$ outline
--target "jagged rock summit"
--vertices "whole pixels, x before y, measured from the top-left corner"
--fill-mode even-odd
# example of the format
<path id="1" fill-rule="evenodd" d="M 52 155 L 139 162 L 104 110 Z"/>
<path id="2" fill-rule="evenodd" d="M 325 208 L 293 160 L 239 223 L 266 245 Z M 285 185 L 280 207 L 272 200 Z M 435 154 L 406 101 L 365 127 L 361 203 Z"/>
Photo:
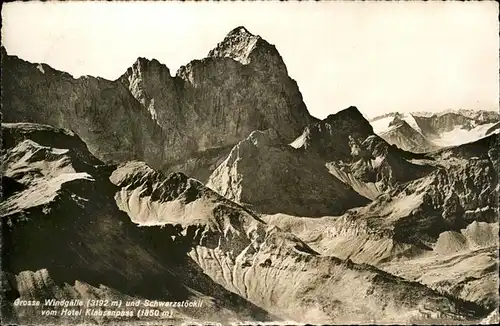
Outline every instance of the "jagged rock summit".
<path id="1" fill-rule="evenodd" d="M 275 213 L 282 212 L 295 215 L 315 217 L 332 214 L 339 214 L 350 208 L 367 204 L 368 200 L 358 194 L 329 173 L 324 162 L 280 141 L 276 132 L 272 130 L 252 132 L 249 137 L 239 142 L 231 151 L 227 158 L 210 176 L 207 186 L 215 190 L 224 196 L 239 203 L 245 204 L 257 211 L 263 213 Z"/>
<path id="2" fill-rule="evenodd" d="M 8 147 L 3 147 L 1 153 L 4 171 L 3 184 L 9 184 L 9 192 L 4 194 L 0 206 L 3 248 L 9 248 L 2 251 L 2 283 L 9 296 L 9 303 L 2 302 L 2 321 L 6 323 L 24 324 L 45 323 L 50 324 L 99 323 L 99 318 L 83 314 L 79 316 L 43 316 L 40 311 L 41 307 L 25 307 L 12 305 L 14 299 L 42 301 L 46 298 L 69 299 L 135 300 L 144 299 L 166 301 L 203 300 L 202 307 L 175 309 L 173 319 L 176 324 L 188 320 L 271 320 L 268 313 L 216 283 L 200 271 L 186 254 L 191 245 L 189 235 L 187 241 L 172 224 L 163 228 L 140 228 L 133 224 L 118 198 L 121 188 L 134 189 L 145 184 L 157 185 L 154 191 L 140 193 L 154 206 L 155 201 L 167 202 L 183 196 L 188 189 L 199 189 L 203 192 L 204 186 L 196 180 L 193 188 L 188 178 L 180 173 L 164 178 L 160 172 L 154 171 L 143 163 L 132 162 L 125 166 L 105 165 L 90 154 L 82 141 L 69 131 L 42 125 L 21 123 L 2 125 L 2 131 L 8 140 Z M 134 315 L 114 319 L 113 323 L 125 323 L 135 320 Z M 12 308 L 5 315 L 4 304 Z M 154 321 L 146 316 L 144 320 Z M 134 204 L 133 198 L 127 203 Z"/>
<path id="3" fill-rule="evenodd" d="M 364 197 L 374 199 L 385 191 L 392 188 L 396 184 L 416 179 L 428 173 L 432 168 L 411 163 L 411 159 L 420 157 L 416 154 L 406 152 L 391 145 L 375 134 L 372 126 L 356 107 L 352 106 L 306 127 L 301 136 L 291 143 L 292 146 L 312 156 L 319 157 L 326 165 L 332 174 L 355 190 Z"/>
<path id="4" fill-rule="evenodd" d="M 239 26 L 229 32 L 222 42 L 221 42 L 213 49 L 209 52 L 208 57 L 228 57 L 247 65 L 250 60 L 249 56 L 256 47 L 258 42 L 263 40 L 260 36 L 256 36 L 251 33 L 243 26 Z"/>
<path id="5" fill-rule="evenodd" d="M 10 250 L 1 252 L 5 287 L 9 320 L 13 323 L 69 323 L 68 318 L 42 317 L 39 310 L 12 305 L 15 298 L 31 300 L 54 296 L 59 298 L 180 301 L 202 300 L 202 307 L 174 310 L 173 324 L 203 320 L 223 323 L 264 321 L 323 324 L 453 322 L 477 322 L 499 305 L 496 288 L 498 259 L 498 135 L 492 135 L 472 143 L 418 155 L 388 143 L 354 106 L 319 121 L 309 115 L 295 81 L 288 76 L 285 64 L 274 46 L 240 26 L 230 32 L 204 59 L 191 61 L 173 75 L 165 64 L 141 57 L 115 81 L 85 76 L 78 79 L 43 64 L 32 64 L 2 52 L 4 100 L 3 146 L 1 150 L 4 191 L 0 209 L 3 243 Z M 458 120 L 466 129 L 490 118 L 487 114 L 458 116 L 444 114 L 437 123 L 417 115 L 395 114 L 387 124 L 394 131 L 408 130 L 424 137 L 429 130 L 451 131 Z M 75 323 L 105 322 L 84 316 Z M 115 319 L 119 323 L 138 322 L 130 319 Z"/>
<path id="6" fill-rule="evenodd" d="M 171 76 L 169 68 L 156 60 L 140 58 L 120 77 L 115 82 L 87 76 L 75 79 L 66 73 L 56 71 L 45 65 L 33 64 L 2 52 L 4 97 L 3 102 L 4 122 L 32 122 L 48 124 L 73 130 L 80 135 L 97 157 L 106 161 L 144 160 L 153 166 L 168 171 L 179 170 L 201 179 L 206 179 L 220 159 L 228 154 L 229 149 L 253 131 L 274 128 L 283 139 L 291 141 L 299 134 L 305 125 L 317 121 L 308 112 L 296 82 L 288 76 L 286 67 L 276 48 L 258 36 L 253 35 L 242 26 L 233 30 L 209 54 L 206 59 L 192 61 L 178 70 L 175 76 Z"/>
<path id="7" fill-rule="evenodd" d="M 345 160 L 351 158 L 351 147 L 348 142 L 350 138 L 362 141 L 373 134 L 373 129 L 356 106 L 351 106 L 334 114 L 330 114 L 324 119 L 306 127 L 301 136 L 298 137 L 291 145 L 296 148 L 302 148 L 307 151 L 313 151 L 328 160 L 338 159 Z"/>
<path id="8" fill-rule="evenodd" d="M 420 128 L 413 127 L 400 115 L 395 115 L 394 119 L 389 124 L 390 129 L 383 133 L 381 133 L 381 137 L 389 143 L 394 144 L 405 150 L 417 152 L 417 153 L 424 152 L 430 152 L 439 149 L 440 147 L 432 142 L 424 136 Z"/>
<path id="9" fill-rule="evenodd" d="M 225 57 L 233 59 L 243 64 L 264 64 L 275 69 L 278 68 L 284 73 L 286 73 L 286 67 L 282 59 L 275 46 L 269 43 L 258 35 L 251 34 L 244 26 L 239 26 L 229 32 L 222 42 L 209 52 L 208 57 Z"/>

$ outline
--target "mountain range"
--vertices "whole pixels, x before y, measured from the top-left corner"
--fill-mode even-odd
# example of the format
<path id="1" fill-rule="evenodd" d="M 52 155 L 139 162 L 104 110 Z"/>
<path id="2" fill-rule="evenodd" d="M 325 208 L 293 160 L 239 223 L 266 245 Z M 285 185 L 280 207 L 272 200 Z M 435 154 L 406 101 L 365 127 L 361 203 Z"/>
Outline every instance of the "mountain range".
<path id="1" fill-rule="evenodd" d="M 43 64 L 31 63 L 10 55 L 2 47 L 2 200 L 0 208 L 2 235 L 2 321 L 19 324 L 140 323 L 159 321 L 157 316 L 136 317 L 143 305 L 131 308 L 135 315 L 122 317 L 43 315 L 41 306 L 22 306 L 14 304 L 19 299 L 31 302 L 48 299 L 198 301 L 198 307 L 158 309 L 172 314 L 160 323 L 209 322 L 274 322 L 323 324 L 378 323 L 495 323 L 498 319 L 498 198 L 499 188 L 498 116 L 488 113 L 444 113 L 440 115 L 393 114 L 368 121 L 354 105 L 320 120 L 311 116 L 276 47 L 241 26 L 232 30 L 204 59 L 191 61 L 172 76 L 168 68 L 156 60 L 140 58 L 115 81 L 87 76 L 76 78 Z M 458 126 L 491 130 L 461 145 L 436 142 Z"/>
<path id="2" fill-rule="evenodd" d="M 231 31 L 203 60 L 194 60 L 182 67 L 172 77 L 168 68 L 156 60 L 140 58 L 120 77 L 113 81 L 87 76 L 75 79 L 69 74 L 55 70 L 44 64 L 32 64 L 2 51 L 4 121 L 24 121 L 48 124 L 73 130 L 86 142 L 92 152 L 100 159 L 117 162 L 133 159 L 143 160 L 157 168 L 187 172 L 196 177 L 205 179 L 219 159 L 227 154 L 231 147 L 254 130 L 274 128 L 280 137 L 291 140 L 308 123 L 316 120 L 307 111 L 296 82 L 288 76 L 286 67 L 276 48 L 261 38 L 250 33 L 242 26 Z"/>
<path id="3" fill-rule="evenodd" d="M 422 112 L 403 113 L 395 112 L 376 117 L 370 120 L 374 128 L 376 133 L 389 143 L 409 151 L 420 153 L 432 151 L 442 148 L 459 145 L 475 141 L 488 136 L 499 132 L 500 128 L 500 115 L 498 111 L 456 109 L 458 110 L 446 110 L 438 113 Z"/>

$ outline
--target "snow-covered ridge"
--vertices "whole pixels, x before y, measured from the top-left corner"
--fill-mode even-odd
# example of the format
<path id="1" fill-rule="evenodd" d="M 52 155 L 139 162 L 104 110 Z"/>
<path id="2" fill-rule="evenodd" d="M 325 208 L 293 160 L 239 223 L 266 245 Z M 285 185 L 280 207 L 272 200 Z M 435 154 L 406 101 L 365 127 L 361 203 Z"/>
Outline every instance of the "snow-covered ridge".
<path id="1" fill-rule="evenodd" d="M 408 113 L 401 113 L 397 112 L 395 113 L 386 115 L 374 118 L 370 122 L 376 134 L 380 134 L 386 132 L 390 130 L 394 127 L 390 125 L 392 121 L 396 118 L 402 119 L 406 122 L 415 130 L 420 133 L 422 133 L 422 129 L 420 127 L 412 114 Z"/>
<path id="2" fill-rule="evenodd" d="M 475 141 L 487 136 L 488 136 L 487 131 L 497 123 L 488 123 L 481 125 L 477 126 L 469 130 L 465 129 L 460 126 L 456 126 L 456 128 L 451 131 L 441 133 L 438 137 L 430 139 L 432 142 L 441 147 L 454 146 Z M 492 133 L 498 133 L 498 129 Z"/>
<path id="3" fill-rule="evenodd" d="M 447 109 L 442 111 L 436 112 L 420 111 L 412 112 L 412 116 L 423 117 L 428 117 L 437 116 L 437 117 L 452 113 L 461 115 L 471 119 L 474 119 L 481 115 L 499 115 L 499 110 L 484 110 L 462 109 Z"/>
<path id="4" fill-rule="evenodd" d="M 416 152 L 424 152 L 431 151 L 435 148 L 454 146 L 476 141 L 492 134 L 498 133 L 499 127 L 500 116 L 497 112 L 481 110 L 462 110 L 447 110 L 435 113 L 427 112 L 422 112 L 402 113 L 396 112 L 387 114 L 373 118 L 370 122 L 374 130 L 374 132 L 390 143 L 406 150 Z M 401 120 L 405 121 L 411 128 L 400 128 L 401 124 Z"/>

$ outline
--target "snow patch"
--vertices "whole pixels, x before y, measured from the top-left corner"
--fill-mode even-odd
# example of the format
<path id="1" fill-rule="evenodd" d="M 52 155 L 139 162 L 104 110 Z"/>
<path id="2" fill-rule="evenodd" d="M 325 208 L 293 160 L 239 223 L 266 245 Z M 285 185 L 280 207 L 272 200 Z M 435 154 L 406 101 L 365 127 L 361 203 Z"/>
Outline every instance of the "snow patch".
<path id="1" fill-rule="evenodd" d="M 42 64 L 38 64 L 36 67 L 41 73 L 45 74 L 45 72 L 43 68 Z"/>
<path id="2" fill-rule="evenodd" d="M 402 117 L 402 119 L 406 121 L 411 127 L 417 131 L 422 134 L 422 131 L 420 127 L 416 121 L 413 115 L 411 114 L 403 114 Z"/>
<path id="3" fill-rule="evenodd" d="M 384 157 L 382 156 L 378 156 L 376 157 L 374 158 L 376 159 L 372 159 L 371 162 L 373 168 L 378 168 L 381 164 L 384 159 Z"/>
<path id="4" fill-rule="evenodd" d="M 308 134 L 307 130 L 306 130 L 297 138 L 291 143 L 289 145 L 297 149 L 303 147 L 307 138 L 307 134 Z"/>
<path id="5" fill-rule="evenodd" d="M 388 131 L 390 128 L 389 129 L 389 124 L 393 121 L 394 117 L 393 116 L 389 116 L 380 119 L 374 120 L 370 122 L 373 128 L 375 133 L 378 134 Z"/>
<path id="6" fill-rule="evenodd" d="M 476 141 L 486 136 L 487 131 L 497 123 L 488 123 L 486 124 L 480 125 L 470 130 L 463 129 L 461 126 L 456 126 L 452 131 L 442 133 L 437 137 L 430 140 L 438 146 L 444 147 L 451 146 L 455 146 Z"/>
<path id="7" fill-rule="evenodd" d="M 386 132 L 392 129 L 392 125 L 391 127 L 390 124 L 394 119 L 396 115 L 391 115 L 373 120 L 370 122 L 376 134 L 381 134 Z M 398 113 L 399 117 L 400 118 L 408 123 L 413 129 L 422 134 L 422 131 L 412 114 L 404 113 Z"/>

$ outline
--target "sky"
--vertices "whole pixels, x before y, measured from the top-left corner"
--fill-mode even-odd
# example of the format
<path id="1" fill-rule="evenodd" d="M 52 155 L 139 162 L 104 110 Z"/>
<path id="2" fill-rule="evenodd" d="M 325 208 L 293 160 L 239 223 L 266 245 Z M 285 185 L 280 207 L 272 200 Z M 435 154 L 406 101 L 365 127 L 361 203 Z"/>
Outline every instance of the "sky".
<path id="1" fill-rule="evenodd" d="M 275 45 L 286 63 L 289 75 L 297 81 L 305 102 L 312 115 L 321 118 L 352 105 L 357 106 L 365 116 L 372 117 L 389 112 L 434 111 L 459 108 L 499 110 L 499 72 L 498 5 L 494 2 L 350 2 L 334 1 L 312 2 L 259 2 L 194 3 L 178 2 L 165 3 L 137 2 L 80 2 L 66 3 L 16 2 L 4 4 L 2 12 L 2 42 L 8 53 L 29 61 L 46 63 L 56 69 L 68 72 L 74 76 L 91 75 L 113 80 L 120 76 L 139 56 L 158 60 L 168 66 L 173 76 L 179 67 L 194 59 L 202 59 L 232 29 L 241 25 Z"/>

